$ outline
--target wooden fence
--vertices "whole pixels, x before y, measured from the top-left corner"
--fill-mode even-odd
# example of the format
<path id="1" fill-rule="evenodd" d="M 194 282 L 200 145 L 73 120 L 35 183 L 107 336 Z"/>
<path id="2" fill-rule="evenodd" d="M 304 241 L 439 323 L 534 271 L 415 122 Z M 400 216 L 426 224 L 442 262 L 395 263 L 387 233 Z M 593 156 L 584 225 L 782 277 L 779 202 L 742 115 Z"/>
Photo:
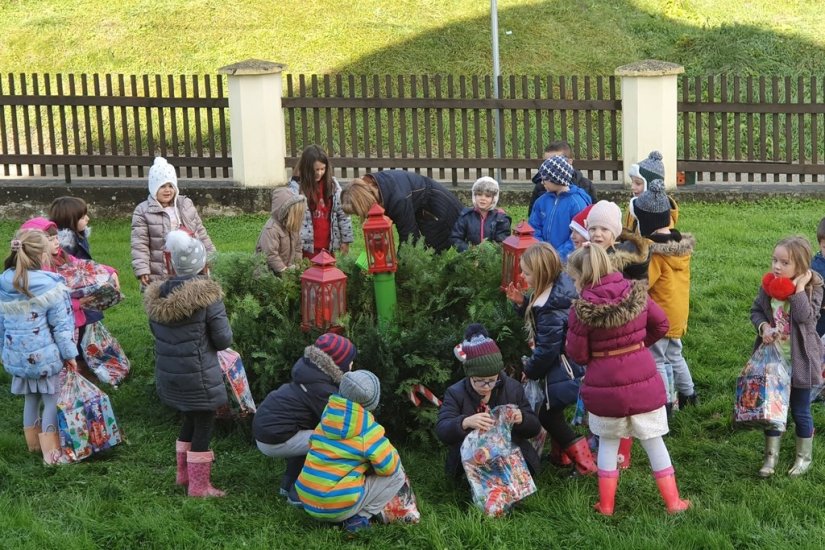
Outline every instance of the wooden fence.
<path id="1" fill-rule="evenodd" d="M 410 168 L 441 180 L 473 180 L 501 169 L 505 180 L 529 179 L 541 159 L 544 147 L 551 141 L 563 139 L 572 143 L 576 166 L 587 171 L 599 181 L 618 179 L 621 166 L 619 151 L 621 105 L 615 77 L 510 77 L 499 80 L 500 99 L 494 99 L 492 78 L 473 76 L 371 76 L 287 75 L 283 101 L 287 122 L 287 164 L 294 163 L 306 145 L 316 143 L 335 154 L 334 163 L 345 177 L 383 168 Z M 496 115 L 501 128 L 502 156 L 497 159 L 494 127 Z"/>
<path id="2" fill-rule="evenodd" d="M 765 182 L 822 181 L 825 174 L 825 122 L 825 78 L 745 77 L 721 75 L 702 77 L 683 76 L 680 80 L 679 104 L 680 125 L 678 146 L 680 170 L 697 173 L 700 181 L 760 181 Z"/>
<path id="3" fill-rule="evenodd" d="M 499 80 L 500 98 L 495 100 L 490 77 L 468 76 L 286 75 L 283 102 L 286 123 L 287 165 L 294 165 L 304 147 L 315 142 L 330 152 L 339 175 L 346 178 L 383 168 L 409 168 L 445 181 L 473 180 L 482 175 L 500 175 L 507 181 L 529 180 L 548 142 L 561 139 L 571 142 L 576 165 L 596 181 L 621 181 L 621 100 L 616 77 L 507 77 Z M 231 178 L 228 101 L 224 76 L 165 76 L 9 74 L 0 77 L 0 176 L 22 176 L 142 178 L 154 155 L 170 156 L 183 178 Z M 723 76 L 683 77 L 679 80 L 678 169 L 695 174 L 700 181 L 825 181 L 825 78 Z M 497 159 L 494 126 L 499 119 L 502 156 Z"/>
<path id="4" fill-rule="evenodd" d="M 228 101 L 225 95 L 223 78 L 209 75 L 202 76 L 68 75 L 8 74 L 0 79 L 0 174 L 5 175 L 59 176 L 69 182 L 72 177 L 142 177 L 156 154 L 173 157 L 181 178 L 228 178 L 231 165 L 228 138 Z"/>

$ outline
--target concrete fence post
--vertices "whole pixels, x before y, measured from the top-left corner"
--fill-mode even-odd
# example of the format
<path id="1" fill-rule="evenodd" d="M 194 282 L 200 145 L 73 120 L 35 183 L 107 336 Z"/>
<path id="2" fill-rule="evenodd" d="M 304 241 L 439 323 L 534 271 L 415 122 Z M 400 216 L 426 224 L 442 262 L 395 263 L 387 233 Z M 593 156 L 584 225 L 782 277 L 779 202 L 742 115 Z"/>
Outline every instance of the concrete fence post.
<path id="1" fill-rule="evenodd" d="M 284 116 L 282 106 L 282 72 L 286 65 L 266 61 L 251 59 L 220 68 L 218 73 L 228 75 L 228 82 L 233 179 L 245 187 L 271 187 L 285 184 L 287 180 L 285 161 L 286 152 Z"/>
<path id="2" fill-rule="evenodd" d="M 625 185 L 630 186 L 629 170 L 631 165 L 647 157 L 650 151 L 657 150 L 661 152 L 665 169 L 665 184 L 667 189 L 675 189 L 677 178 L 676 170 L 677 160 L 677 112 L 678 88 L 677 75 L 684 73 L 684 67 L 673 63 L 655 60 L 645 60 L 616 68 L 615 75 L 621 77 L 622 119 L 622 151 L 624 178 Z"/>

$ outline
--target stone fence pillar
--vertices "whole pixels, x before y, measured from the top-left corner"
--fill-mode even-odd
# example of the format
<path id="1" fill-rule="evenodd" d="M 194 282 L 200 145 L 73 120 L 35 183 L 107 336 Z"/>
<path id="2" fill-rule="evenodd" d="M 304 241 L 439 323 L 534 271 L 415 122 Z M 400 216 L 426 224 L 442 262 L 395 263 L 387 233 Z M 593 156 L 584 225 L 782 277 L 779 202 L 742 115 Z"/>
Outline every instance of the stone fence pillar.
<path id="1" fill-rule="evenodd" d="M 220 68 L 218 73 L 228 75 L 228 82 L 233 179 L 246 187 L 268 187 L 282 185 L 288 181 L 285 164 L 286 149 L 285 144 L 285 126 L 282 105 L 282 72 L 286 65 L 260 60 L 251 59 Z"/>
<path id="2" fill-rule="evenodd" d="M 622 114 L 622 150 L 624 181 L 626 186 L 630 185 L 629 170 L 631 165 L 647 157 L 650 151 L 657 150 L 661 152 L 665 169 L 665 183 L 668 190 L 676 187 L 677 143 L 677 76 L 685 71 L 683 66 L 668 62 L 653 60 L 645 60 L 616 68 L 615 74 L 621 78 Z"/>

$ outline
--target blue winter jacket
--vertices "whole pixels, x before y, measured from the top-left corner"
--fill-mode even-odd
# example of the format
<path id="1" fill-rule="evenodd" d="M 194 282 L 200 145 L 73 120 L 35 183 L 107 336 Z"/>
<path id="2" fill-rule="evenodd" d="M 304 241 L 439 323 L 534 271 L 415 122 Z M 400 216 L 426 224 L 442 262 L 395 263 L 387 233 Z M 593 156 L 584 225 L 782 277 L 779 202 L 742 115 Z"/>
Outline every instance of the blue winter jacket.
<path id="1" fill-rule="evenodd" d="M 547 301 L 542 306 L 534 306 L 532 310 L 535 336 L 532 356 L 527 359 L 524 366 L 524 372 L 528 378 L 535 380 L 545 379 L 546 383 L 545 391 L 549 398 L 557 397 L 556 401 L 570 402 L 571 395 L 554 395 L 558 393 L 566 394 L 572 389 L 566 385 L 571 379 L 570 375 L 561 360 L 567 333 L 569 311 L 574 301 L 579 297 L 572 279 L 563 271 L 555 281 Z M 580 366 L 568 360 L 575 378 L 582 376 L 583 372 Z M 524 318 L 529 300 L 525 299 L 522 305 L 516 307 L 517 313 Z M 572 400 L 576 398 L 574 393 Z"/>
<path id="2" fill-rule="evenodd" d="M 497 208 L 490 211 L 484 219 L 483 226 L 481 215 L 477 209 L 468 207 L 463 209 L 452 230 L 450 239 L 451 243 L 458 251 L 462 252 L 468 249 L 470 245 L 478 245 L 484 240 L 500 243 L 510 235 L 511 219 L 503 210 Z"/>
<path id="3" fill-rule="evenodd" d="M 69 294 L 63 278 L 58 274 L 39 270 L 28 271 L 28 288 L 34 297 L 29 298 L 13 287 L 14 270 L 8 269 L 0 277 L 0 326 L 3 332 L 2 351 L 2 360 L 5 370 L 13 376 L 31 379 L 57 374 L 63 366 L 63 361 L 76 358 L 77 346 L 73 339 L 75 326 Z"/>
<path id="4" fill-rule="evenodd" d="M 566 261 L 567 256 L 573 251 L 574 247 L 571 237 L 571 231 L 569 225 L 575 215 L 582 211 L 587 205 L 591 204 L 591 198 L 585 191 L 575 185 L 571 185 L 568 191 L 563 193 L 547 192 L 537 200 L 529 218 L 529 224 L 535 231 L 535 237 L 541 241 L 550 243 L 558 252 L 562 261 Z"/>

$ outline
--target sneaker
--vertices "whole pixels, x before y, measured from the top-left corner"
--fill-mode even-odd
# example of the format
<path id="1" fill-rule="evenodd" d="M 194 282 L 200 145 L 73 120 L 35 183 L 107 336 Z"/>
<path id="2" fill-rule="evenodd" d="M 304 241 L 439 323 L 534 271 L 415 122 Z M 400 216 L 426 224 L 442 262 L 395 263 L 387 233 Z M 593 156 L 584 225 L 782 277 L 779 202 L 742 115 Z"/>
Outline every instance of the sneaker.
<path id="1" fill-rule="evenodd" d="M 288 497 L 289 493 L 288 489 L 286 489 L 282 487 L 280 487 L 279 490 L 279 496 L 286 497 Z"/>
<path id="2" fill-rule="evenodd" d="M 341 525 L 347 532 L 351 533 L 355 533 L 362 530 L 370 528 L 370 519 L 366 517 L 357 514 L 343 521 Z"/>
<path id="3" fill-rule="evenodd" d="M 296 490 L 294 485 L 287 493 L 286 500 L 289 505 L 303 510 L 304 505 L 299 498 Z"/>

